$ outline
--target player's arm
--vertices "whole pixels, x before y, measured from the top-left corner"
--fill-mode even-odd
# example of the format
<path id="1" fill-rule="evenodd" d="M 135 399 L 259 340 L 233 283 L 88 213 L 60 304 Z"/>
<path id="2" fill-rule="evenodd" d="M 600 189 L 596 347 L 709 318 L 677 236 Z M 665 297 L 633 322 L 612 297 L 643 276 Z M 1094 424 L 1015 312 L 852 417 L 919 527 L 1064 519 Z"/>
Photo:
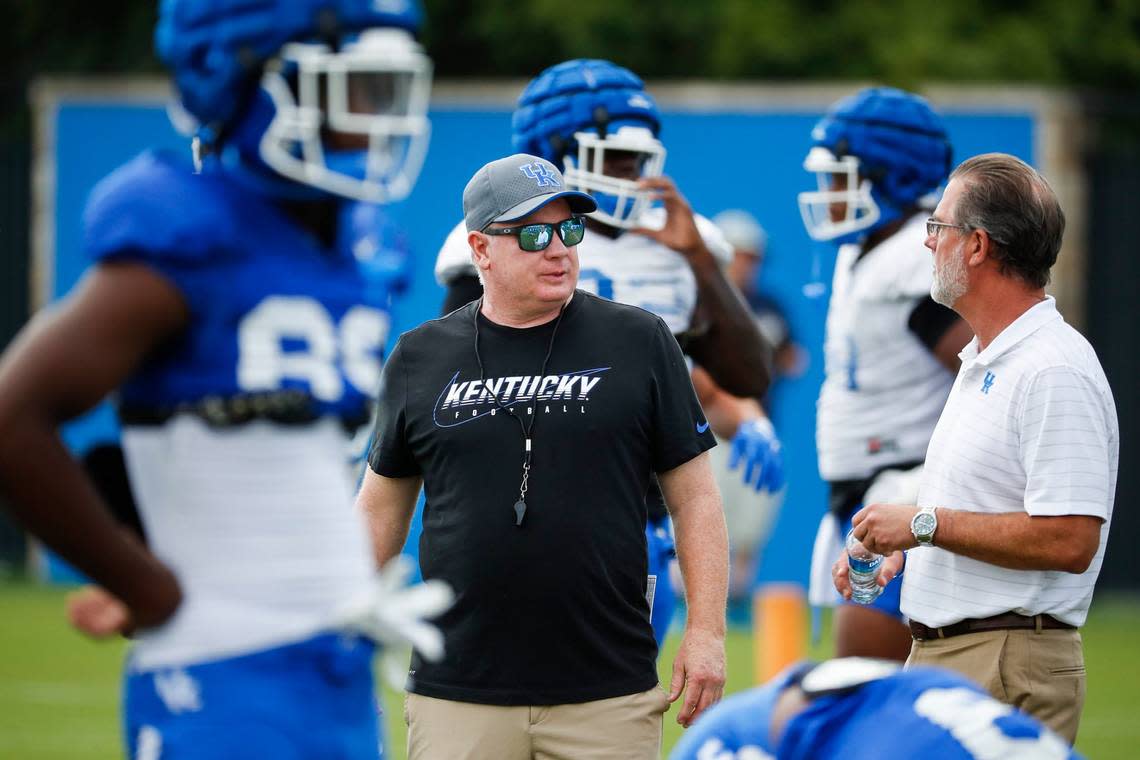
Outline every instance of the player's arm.
<path id="1" fill-rule="evenodd" d="M 669 698 L 676 701 L 684 689 L 685 701 L 676 718 L 681 725 L 688 726 L 708 707 L 721 699 L 725 681 L 725 654 L 724 647 L 728 570 L 727 532 L 719 495 L 714 480 L 707 453 L 701 453 L 681 465 L 659 474 L 660 484 L 673 521 L 678 558 L 687 594 L 687 617 L 683 639 L 674 663 Z"/>
<path id="2" fill-rule="evenodd" d="M 908 319 L 908 328 L 916 336 L 938 361 L 952 373 L 956 374 L 960 366 L 959 352 L 973 338 L 973 332 L 967 323 L 952 310 L 936 302 L 928 295 L 918 301 Z"/>
<path id="3" fill-rule="evenodd" d="M 391 559 L 400 553 L 407 539 L 414 508 L 422 485 L 422 478 L 418 476 L 398 478 L 391 478 L 377 474 L 371 468 L 367 468 L 357 500 L 357 507 L 365 517 L 372 542 L 377 566 L 382 567 Z"/>
<path id="4" fill-rule="evenodd" d="M 128 529 L 117 523 L 82 468 L 70 455 L 56 432 L 60 424 L 88 410 L 123 382 L 150 351 L 186 325 L 189 313 L 181 295 L 171 283 L 147 267 L 130 263 L 105 263 L 95 267 L 68 298 L 57 307 L 40 312 L 18 336 L 0 360 L 0 481 L 15 517 L 48 546 L 124 602 L 130 610 L 130 627 L 149 627 L 162 622 L 172 614 L 182 599 L 177 580 Z"/>
<path id="5" fill-rule="evenodd" d="M 697 285 L 697 313 L 694 320 L 696 327 L 685 346 L 687 353 L 707 370 L 723 389 L 736 396 L 760 398 L 767 391 L 771 377 L 771 350 L 757 327 L 747 304 L 728 280 L 699 232 L 690 206 L 669 177 L 657 177 L 640 180 L 643 186 L 655 191 L 666 209 L 666 222 L 662 229 L 637 228 L 634 232 L 647 235 L 684 256 L 693 272 Z"/>

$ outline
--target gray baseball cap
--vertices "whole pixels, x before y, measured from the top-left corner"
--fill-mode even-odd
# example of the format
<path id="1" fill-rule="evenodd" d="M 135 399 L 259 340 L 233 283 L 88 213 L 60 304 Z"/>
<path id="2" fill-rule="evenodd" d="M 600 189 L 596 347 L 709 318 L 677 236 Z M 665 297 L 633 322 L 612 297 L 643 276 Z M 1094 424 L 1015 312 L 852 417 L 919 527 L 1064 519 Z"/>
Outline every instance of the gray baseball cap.
<path id="1" fill-rule="evenodd" d="M 517 220 L 534 212 L 556 199 L 563 198 L 569 203 L 571 211 L 576 214 L 586 214 L 596 210 L 597 204 L 591 196 L 582 192 L 566 190 L 563 176 L 554 164 L 536 156 L 520 153 L 487 163 L 475 173 L 464 189 L 463 202 L 466 230 L 481 231 L 494 222 L 508 222 Z"/>

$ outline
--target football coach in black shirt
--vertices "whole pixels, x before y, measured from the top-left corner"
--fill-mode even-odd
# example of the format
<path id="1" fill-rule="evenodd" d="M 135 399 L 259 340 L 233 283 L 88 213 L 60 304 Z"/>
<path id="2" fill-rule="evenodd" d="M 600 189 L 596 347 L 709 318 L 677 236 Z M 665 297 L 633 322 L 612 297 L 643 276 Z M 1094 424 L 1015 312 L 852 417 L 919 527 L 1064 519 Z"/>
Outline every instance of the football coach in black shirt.
<path id="1" fill-rule="evenodd" d="M 691 385 L 684 357 L 663 321 L 645 311 L 578 291 L 577 244 L 586 232 L 582 215 L 597 208 L 591 196 L 566 190 L 560 170 L 540 157 L 518 154 L 489 163 L 477 172 L 464 190 L 463 205 L 469 245 L 484 286 L 483 298 L 402 335 L 383 370 L 377 425 L 359 503 L 371 526 L 381 564 L 401 551 L 421 485 L 426 495 L 419 555 L 424 578 L 445 580 L 456 592 L 456 604 L 438 620 L 448 648 L 443 662 L 431 663 L 413 655 L 406 710 L 410 759 L 658 758 L 663 713 L 683 694 L 677 721 L 686 726 L 721 697 L 725 678 L 724 631 L 728 560 L 725 522 L 706 452 L 715 444 Z M 646 490 L 656 472 L 674 522 L 679 560 L 687 589 L 688 617 L 668 694 L 657 683 L 645 536 Z"/>

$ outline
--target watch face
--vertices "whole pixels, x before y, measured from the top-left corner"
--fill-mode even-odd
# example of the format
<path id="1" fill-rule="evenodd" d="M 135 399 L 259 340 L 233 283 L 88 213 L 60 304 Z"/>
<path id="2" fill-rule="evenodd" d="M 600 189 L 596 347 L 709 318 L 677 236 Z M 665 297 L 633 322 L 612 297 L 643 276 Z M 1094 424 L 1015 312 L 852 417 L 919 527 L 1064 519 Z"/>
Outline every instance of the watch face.
<path id="1" fill-rule="evenodd" d="M 937 524 L 935 515 L 931 513 L 918 513 L 913 520 L 913 529 L 915 534 L 921 536 L 931 536 L 935 530 Z"/>

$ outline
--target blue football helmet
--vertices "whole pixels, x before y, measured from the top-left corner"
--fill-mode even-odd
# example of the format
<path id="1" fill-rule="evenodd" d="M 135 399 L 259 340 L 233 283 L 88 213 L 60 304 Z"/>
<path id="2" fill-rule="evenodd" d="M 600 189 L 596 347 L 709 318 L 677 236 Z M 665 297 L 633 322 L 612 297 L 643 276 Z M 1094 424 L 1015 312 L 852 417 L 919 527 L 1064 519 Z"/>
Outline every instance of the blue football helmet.
<path id="1" fill-rule="evenodd" d="M 430 132 L 427 115 L 432 65 L 413 37 L 422 19 L 418 0 L 162 0 L 155 36 L 158 55 L 171 69 L 183 109 L 195 119 L 196 156 L 211 152 L 225 165 L 275 195 L 309 198 L 324 192 L 370 202 L 392 202 L 408 195 L 422 166 Z"/>
<path id="2" fill-rule="evenodd" d="M 636 226 L 638 218 L 653 202 L 650 194 L 638 188 L 638 178 L 661 176 L 667 151 L 658 139 L 660 120 L 656 102 L 645 92 L 642 80 L 629 70 L 604 60 L 577 59 L 558 64 L 543 71 L 529 83 L 520 97 L 512 119 L 514 150 L 540 156 L 562 167 L 568 187 L 588 193 L 598 201 L 598 209 L 591 216 L 615 227 L 628 228 Z M 611 161 L 617 151 L 634 158 L 636 170 L 623 178 L 605 174 L 608 150 Z"/>
<path id="3" fill-rule="evenodd" d="M 844 243 L 858 241 L 871 232 L 899 218 L 908 208 L 923 204 L 923 198 L 937 189 L 950 173 L 952 152 L 944 124 L 924 98 L 895 88 L 881 87 L 864 89 L 835 103 L 812 130 L 813 145 L 802 166 L 817 176 L 818 190 L 800 193 L 798 199 L 805 226 L 812 239 Z M 833 218 L 831 211 L 842 208 L 841 218 Z"/>

